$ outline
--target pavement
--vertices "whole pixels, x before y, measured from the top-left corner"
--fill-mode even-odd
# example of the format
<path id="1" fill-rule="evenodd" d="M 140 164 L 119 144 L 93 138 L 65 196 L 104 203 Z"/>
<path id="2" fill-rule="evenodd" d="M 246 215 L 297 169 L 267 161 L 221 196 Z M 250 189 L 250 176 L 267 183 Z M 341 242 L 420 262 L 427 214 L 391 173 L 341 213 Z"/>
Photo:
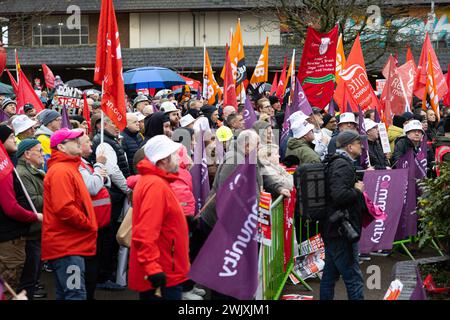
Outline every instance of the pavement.
<path id="1" fill-rule="evenodd" d="M 365 261 L 360 265 L 365 281 L 365 288 L 364 295 L 366 300 L 382 300 L 392 280 L 391 275 L 394 264 L 400 261 L 410 260 L 407 255 L 394 250 L 391 256 L 385 257 L 372 256 L 370 261 Z M 306 282 L 312 287 L 313 291 L 307 291 L 301 283 L 295 285 L 288 279 L 282 294 L 291 294 L 312 295 L 315 300 L 319 299 L 320 287 L 320 279 L 307 279 Z M 110 291 L 97 290 L 95 295 L 97 300 L 138 300 L 138 294 L 130 290 L 112 292 Z M 43 271 L 41 277 L 41 281 L 44 285 L 48 294 L 47 298 L 38 300 L 55 300 L 54 283 L 54 279 L 53 274 Z M 426 247 L 420 250 L 413 250 L 412 253 L 416 259 L 437 256 L 437 251 L 429 247 Z M 346 290 L 342 278 L 336 283 L 335 294 L 335 300 L 347 300 Z M 380 274 L 380 280 L 377 288 L 377 283 L 373 281 L 374 270 L 379 266 Z M 376 288 L 369 289 L 367 285 L 367 280 L 371 277 L 370 281 Z"/>

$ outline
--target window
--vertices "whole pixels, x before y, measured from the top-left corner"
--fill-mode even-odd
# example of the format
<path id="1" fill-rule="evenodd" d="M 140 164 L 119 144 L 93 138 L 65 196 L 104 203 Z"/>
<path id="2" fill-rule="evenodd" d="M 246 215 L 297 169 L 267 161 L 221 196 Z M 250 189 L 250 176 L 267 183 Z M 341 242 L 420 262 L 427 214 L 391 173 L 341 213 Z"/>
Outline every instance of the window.
<path id="1" fill-rule="evenodd" d="M 52 46 L 75 45 L 83 45 L 88 44 L 89 38 L 89 27 L 88 16 L 81 16 L 81 27 L 78 29 L 69 29 L 66 23 L 68 16 L 48 16 L 33 21 L 33 26 L 32 30 L 33 36 L 33 46 Z"/>

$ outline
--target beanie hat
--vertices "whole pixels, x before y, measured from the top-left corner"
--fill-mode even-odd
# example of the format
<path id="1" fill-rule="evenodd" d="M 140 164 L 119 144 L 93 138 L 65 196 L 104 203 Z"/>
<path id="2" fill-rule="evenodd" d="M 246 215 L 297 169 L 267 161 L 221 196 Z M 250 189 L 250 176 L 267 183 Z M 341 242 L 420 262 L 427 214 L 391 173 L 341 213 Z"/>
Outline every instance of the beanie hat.
<path id="1" fill-rule="evenodd" d="M 14 133 L 14 132 L 11 128 L 6 125 L 0 125 L 0 139 L 3 144 L 6 141 L 10 135 Z"/>
<path id="2" fill-rule="evenodd" d="M 408 121 L 413 119 L 414 118 L 414 114 L 410 112 L 405 112 L 401 115 L 405 118 L 405 121 Z"/>
<path id="3" fill-rule="evenodd" d="M 56 119 L 62 115 L 58 112 L 54 110 L 50 110 L 46 109 L 39 115 L 40 122 L 45 126 L 49 125 L 48 124 Z"/>
<path id="4" fill-rule="evenodd" d="M 393 125 L 400 128 L 403 128 L 404 123 L 406 120 L 406 118 L 402 116 L 396 115 L 394 115 L 393 120 Z"/>
<path id="5" fill-rule="evenodd" d="M 16 153 L 16 158 L 19 159 L 24 153 L 26 151 L 30 149 L 39 144 L 40 144 L 39 140 L 32 138 L 28 138 L 23 140 L 19 143 L 17 152 Z"/>

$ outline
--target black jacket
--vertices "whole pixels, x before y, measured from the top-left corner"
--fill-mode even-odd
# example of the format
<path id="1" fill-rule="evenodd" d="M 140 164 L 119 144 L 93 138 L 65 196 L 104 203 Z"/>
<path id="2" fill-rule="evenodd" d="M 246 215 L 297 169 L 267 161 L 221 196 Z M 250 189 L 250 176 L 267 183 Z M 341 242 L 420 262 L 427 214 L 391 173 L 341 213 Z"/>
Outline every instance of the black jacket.
<path id="1" fill-rule="evenodd" d="M 133 133 L 127 128 L 125 128 L 125 129 L 122 133 L 123 140 L 122 141 L 122 146 L 127 156 L 130 171 L 131 175 L 135 175 L 136 171 L 134 170 L 133 159 L 136 152 L 141 148 L 143 141 L 143 139 L 139 132 Z"/>
<path id="2" fill-rule="evenodd" d="M 416 148 L 410 139 L 406 136 L 400 136 L 402 137 L 398 137 L 395 141 L 395 146 L 393 154 L 391 160 L 392 164 L 395 166 L 396 162 L 410 149 L 413 149 L 414 153 L 414 155 L 416 155 L 419 149 L 418 147 Z"/>
<path id="3" fill-rule="evenodd" d="M 382 170 L 389 166 L 389 163 L 384 153 L 381 145 L 379 141 L 380 140 L 372 141 L 368 140 L 369 150 L 369 154 L 371 166 L 375 168 L 376 169 L 380 169 Z"/>
<path id="4" fill-rule="evenodd" d="M 329 196 L 328 201 L 328 213 L 327 218 L 323 222 L 323 235 L 324 239 L 343 238 L 339 233 L 340 222 L 332 223 L 327 219 L 338 210 L 347 210 L 349 214 L 349 221 L 357 232 L 361 235 L 362 221 L 362 217 L 367 211 L 362 193 L 358 189 L 354 188 L 354 185 L 357 180 L 354 166 L 350 158 L 340 154 L 339 157 L 329 164 L 327 176 L 327 180 Z M 327 154 L 325 161 L 331 156 Z"/>

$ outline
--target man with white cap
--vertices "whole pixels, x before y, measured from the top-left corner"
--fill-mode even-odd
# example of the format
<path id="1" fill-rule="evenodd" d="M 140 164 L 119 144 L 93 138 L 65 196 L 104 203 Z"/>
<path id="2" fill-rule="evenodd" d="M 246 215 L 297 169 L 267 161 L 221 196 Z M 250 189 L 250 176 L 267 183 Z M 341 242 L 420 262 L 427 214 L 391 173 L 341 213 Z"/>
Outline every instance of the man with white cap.
<path id="1" fill-rule="evenodd" d="M 336 151 L 336 143 L 337 135 L 341 132 L 351 130 L 356 131 L 358 123 L 356 121 L 354 113 L 349 112 L 345 112 L 340 115 L 338 125 L 338 130 L 335 131 L 328 145 L 328 154 L 334 154 Z"/>
<path id="2" fill-rule="evenodd" d="M 166 101 L 161 104 L 160 111 L 162 111 L 167 114 L 169 114 L 170 123 L 172 128 L 172 130 L 174 130 L 180 126 L 180 110 L 176 108 L 176 107 L 172 102 Z"/>
<path id="3" fill-rule="evenodd" d="M 38 123 L 27 116 L 25 115 L 18 115 L 13 119 L 12 124 L 16 137 L 16 142 L 17 146 L 22 140 L 29 138 L 34 138 L 35 133 L 36 131 L 34 126 Z"/>
<path id="4" fill-rule="evenodd" d="M 413 149 L 414 155 L 418 153 L 422 139 L 424 135 L 424 131 L 422 125 L 422 123 L 418 120 L 412 120 L 404 125 L 404 132 L 405 136 L 402 136 L 396 139 L 395 146 L 391 161 L 395 165 L 398 160 L 410 149 Z"/>
<path id="5" fill-rule="evenodd" d="M 180 126 L 185 128 L 189 128 L 193 129 L 194 123 L 196 120 L 191 114 L 187 114 L 181 118 L 180 121 Z"/>
<path id="6" fill-rule="evenodd" d="M 292 137 L 293 137 L 292 130 L 292 124 L 296 122 L 301 123 L 310 117 L 308 116 L 301 111 L 297 111 L 290 115 L 288 119 L 287 120 L 288 125 L 289 124 L 290 128 L 287 136 L 283 139 L 280 138 L 280 156 L 282 160 L 286 157 L 286 153 L 288 140 Z M 281 137 L 281 133 L 280 131 L 280 135 Z"/>
<path id="7" fill-rule="evenodd" d="M 321 161 L 319 156 L 314 150 L 314 146 L 313 142 L 315 138 L 313 130 L 315 127 L 306 120 L 302 121 L 297 121 L 291 124 L 291 129 L 293 133 L 293 137 L 288 140 L 287 150 L 286 153 L 286 157 L 291 155 L 296 156 L 299 160 L 300 165 L 310 163 L 318 163 Z"/>
<path id="8" fill-rule="evenodd" d="M 182 300 L 182 283 L 188 279 L 189 265 L 189 242 L 187 222 L 180 204 L 169 184 L 178 178 L 179 159 L 178 151 L 182 144 L 174 142 L 165 135 L 157 135 L 150 139 L 144 147 L 145 159 L 136 164 L 141 177 L 134 190 L 133 198 L 132 235 L 130 249 L 129 272 L 129 287 L 133 290 L 138 291 L 141 300 Z"/>
<path id="9" fill-rule="evenodd" d="M 368 142 L 369 150 L 370 163 L 373 168 L 378 169 L 384 170 L 386 169 L 390 169 L 389 165 L 389 161 L 387 160 L 386 156 L 383 151 L 379 138 L 378 124 L 374 121 L 367 117 L 364 121 Z"/>

